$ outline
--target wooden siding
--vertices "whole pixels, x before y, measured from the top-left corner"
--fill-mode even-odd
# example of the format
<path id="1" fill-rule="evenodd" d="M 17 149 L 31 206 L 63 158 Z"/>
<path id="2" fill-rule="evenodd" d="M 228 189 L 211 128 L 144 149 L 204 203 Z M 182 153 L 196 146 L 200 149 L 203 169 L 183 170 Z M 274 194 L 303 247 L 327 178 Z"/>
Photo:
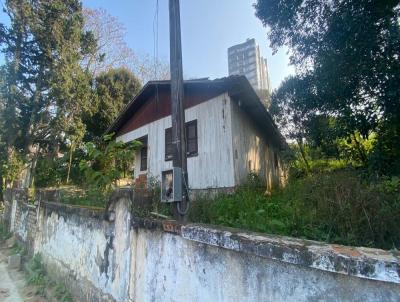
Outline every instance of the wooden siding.
<path id="1" fill-rule="evenodd" d="M 171 115 L 171 107 L 170 90 L 160 88 L 157 93 L 151 96 L 135 113 L 122 127 L 116 136 L 119 136 L 134 130 L 165 117 Z M 193 89 L 189 90 L 185 89 L 185 99 L 184 104 L 186 109 L 197 105 L 207 101 L 215 97 L 220 93 L 215 89 Z"/>
<path id="2" fill-rule="evenodd" d="M 231 106 L 232 132 L 232 140 L 234 161 L 235 181 L 235 185 L 239 185 L 244 183 L 249 173 L 254 172 L 258 174 L 265 183 L 268 189 L 284 184 L 284 175 L 279 154 L 271 147 L 271 143 L 265 137 L 250 118 L 242 111 L 236 102 L 230 102 Z M 278 165 L 276 165 L 275 156 L 278 158 Z"/>
<path id="3" fill-rule="evenodd" d="M 235 184 L 233 162 L 232 137 L 232 130 L 230 98 L 227 94 L 222 94 L 206 101 L 201 101 L 185 110 L 185 120 L 188 122 L 193 120 L 197 120 L 198 140 L 198 156 L 188 158 L 188 165 L 189 187 L 192 189 L 199 189 L 233 187 Z M 171 127 L 171 116 L 166 116 L 127 132 L 118 136 L 117 139 L 126 142 L 148 135 L 148 171 L 139 171 L 140 163 L 140 157 L 138 152 L 135 161 L 135 176 L 146 173 L 148 178 L 153 177 L 160 181 L 161 171 L 172 168 L 172 161 L 165 161 L 165 129 Z M 136 121 L 144 119 L 138 117 L 131 120 L 130 127 L 137 125 Z M 125 125 L 124 130 L 131 129 Z M 203 96 L 197 100 L 204 100 Z"/>

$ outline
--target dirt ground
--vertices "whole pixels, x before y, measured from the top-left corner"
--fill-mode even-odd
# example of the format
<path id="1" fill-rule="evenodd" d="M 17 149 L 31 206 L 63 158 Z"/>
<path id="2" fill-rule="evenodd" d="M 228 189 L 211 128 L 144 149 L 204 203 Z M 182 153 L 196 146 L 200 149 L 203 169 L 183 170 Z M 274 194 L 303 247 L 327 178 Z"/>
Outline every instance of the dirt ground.
<path id="1" fill-rule="evenodd" d="M 0 245 L 0 302 L 47 302 L 44 298 L 40 297 L 35 294 L 35 288 L 26 284 L 25 274 L 22 270 L 10 269 L 8 267 L 8 256 L 10 253 L 10 249 Z"/>

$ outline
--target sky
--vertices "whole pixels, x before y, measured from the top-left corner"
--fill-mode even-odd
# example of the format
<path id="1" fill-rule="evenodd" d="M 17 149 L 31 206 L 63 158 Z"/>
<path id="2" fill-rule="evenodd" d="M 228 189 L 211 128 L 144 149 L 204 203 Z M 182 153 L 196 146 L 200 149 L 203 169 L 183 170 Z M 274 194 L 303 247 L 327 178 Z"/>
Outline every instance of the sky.
<path id="1" fill-rule="evenodd" d="M 181 20 L 182 42 L 183 68 L 185 78 L 197 78 L 208 77 L 212 79 L 227 76 L 228 72 L 227 53 L 227 48 L 233 45 L 245 42 L 247 38 L 255 38 L 261 49 L 262 55 L 267 58 L 270 78 L 273 89 L 277 88 L 283 79 L 290 74 L 294 74 L 294 68 L 288 65 L 289 61 L 287 50 L 281 48 L 274 56 L 269 46 L 269 42 L 266 35 L 267 31 L 262 25 L 261 21 L 255 16 L 255 11 L 253 7 L 254 0 L 181 0 Z M 84 7 L 95 8 L 103 8 L 122 22 L 126 28 L 126 42 L 137 54 L 148 54 L 153 55 L 155 47 L 153 26 L 157 0 L 83 0 Z M 158 17 L 158 58 L 167 62 L 169 61 L 169 36 L 168 13 L 168 0 L 159 0 Z M 4 21 L 5 15 L 0 13 L 0 22 Z"/>

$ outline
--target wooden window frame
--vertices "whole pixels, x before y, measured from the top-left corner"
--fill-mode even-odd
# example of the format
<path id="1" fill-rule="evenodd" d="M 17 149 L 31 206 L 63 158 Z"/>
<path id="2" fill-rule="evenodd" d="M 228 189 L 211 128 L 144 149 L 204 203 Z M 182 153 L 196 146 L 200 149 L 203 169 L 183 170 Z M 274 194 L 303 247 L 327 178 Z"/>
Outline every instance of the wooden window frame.
<path id="1" fill-rule="evenodd" d="M 169 161 L 173 159 L 173 151 L 172 134 L 172 127 L 165 129 L 165 153 L 164 151 L 165 157 L 165 161 Z M 168 147 L 170 147 L 171 153 L 167 153 Z M 170 141 L 168 141 L 168 140 L 168 135 L 170 139 Z"/>
<path id="2" fill-rule="evenodd" d="M 194 157 L 198 155 L 198 133 L 197 120 L 193 120 L 191 121 L 186 123 L 185 125 L 186 143 L 187 157 Z M 188 135 L 189 133 L 188 128 L 193 125 L 195 126 L 195 135 L 193 138 L 189 138 Z M 190 140 L 194 140 L 195 146 L 195 150 L 191 152 L 188 151 L 189 143 Z"/>
<path id="3" fill-rule="evenodd" d="M 198 133 L 197 120 L 193 120 L 185 123 L 186 144 L 186 150 L 188 150 L 189 140 L 195 140 L 196 148 L 196 150 L 191 152 L 187 152 L 187 156 L 188 158 L 198 156 Z M 172 141 L 172 127 L 165 129 L 165 161 L 169 161 L 173 160 L 173 151 L 172 149 L 172 153 L 167 153 L 168 147 L 169 146 L 173 146 Z M 195 125 L 195 134 L 194 138 L 190 138 L 190 139 L 187 137 L 188 133 L 188 127 L 192 125 Z M 170 143 L 167 139 L 170 133 L 171 142 Z"/>
<path id="4" fill-rule="evenodd" d="M 140 150 L 140 166 L 139 168 L 140 172 L 147 171 L 148 167 L 148 147 L 147 143 L 148 141 L 148 137 L 147 135 L 138 139 L 143 145 Z M 144 153 L 145 150 L 145 155 Z"/>

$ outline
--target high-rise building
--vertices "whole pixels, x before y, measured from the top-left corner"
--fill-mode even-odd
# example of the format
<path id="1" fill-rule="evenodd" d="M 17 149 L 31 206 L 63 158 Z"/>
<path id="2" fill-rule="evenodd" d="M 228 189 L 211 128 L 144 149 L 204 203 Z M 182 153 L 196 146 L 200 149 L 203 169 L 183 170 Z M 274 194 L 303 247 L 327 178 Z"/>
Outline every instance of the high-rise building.
<path id="1" fill-rule="evenodd" d="M 247 39 L 247 41 L 243 43 L 235 45 L 229 48 L 228 49 L 228 61 L 229 75 L 245 75 L 254 89 L 258 92 L 266 91 L 270 94 L 270 81 L 267 66 L 267 60 L 261 56 L 259 47 L 254 39 Z"/>

